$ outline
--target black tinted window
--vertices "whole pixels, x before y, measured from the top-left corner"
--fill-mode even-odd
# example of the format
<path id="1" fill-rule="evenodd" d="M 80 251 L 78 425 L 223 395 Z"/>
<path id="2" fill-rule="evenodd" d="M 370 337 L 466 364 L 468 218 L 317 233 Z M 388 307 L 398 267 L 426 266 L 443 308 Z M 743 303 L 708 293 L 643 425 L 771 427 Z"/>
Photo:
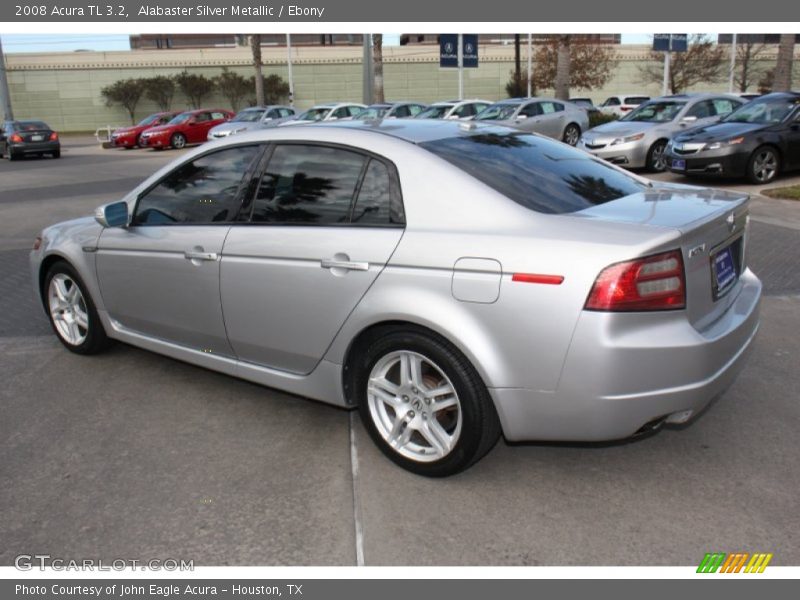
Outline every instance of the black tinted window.
<path id="1" fill-rule="evenodd" d="M 422 147 L 448 161 L 519 204 L 536 211 L 556 214 L 574 212 L 645 190 L 646 186 L 634 178 L 587 154 L 557 142 L 522 133 L 483 133 L 422 143 Z"/>
<path id="2" fill-rule="evenodd" d="M 244 175 L 258 152 L 258 146 L 244 146 L 230 148 L 202 156 L 177 168 L 156 186 L 140 198 L 133 220 L 134 224 L 158 225 L 184 223 L 200 224 L 232 221 L 238 211 L 237 191 Z"/>
<path id="3" fill-rule="evenodd" d="M 313 224 L 332 224 L 349 222 L 350 208 L 366 159 L 364 155 L 337 148 L 295 144 L 287 144 L 276 147 L 257 189 L 252 220 L 258 222 Z"/>
<path id="4" fill-rule="evenodd" d="M 380 161 L 372 159 L 369 164 L 360 188 L 352 216 L 352 222 L 356 224 L 379 225 L 402 224 L 404 220 L 401 202 L 394 196 L 388 167 Z"/>

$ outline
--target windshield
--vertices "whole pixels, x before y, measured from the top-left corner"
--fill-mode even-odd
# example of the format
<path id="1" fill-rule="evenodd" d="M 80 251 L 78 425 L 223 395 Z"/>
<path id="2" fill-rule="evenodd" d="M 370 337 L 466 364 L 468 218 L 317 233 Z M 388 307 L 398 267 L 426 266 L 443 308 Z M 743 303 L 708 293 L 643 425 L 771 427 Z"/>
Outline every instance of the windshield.
<path id="1" fill-rule="evenodd" d="M 475 120 L 506 120 L 511 118 L 518 107 L 518 105 L 510 104 L 496 104 L 488 107 L 479 113 L 475 118 Z"/>
<path id="2" fill-rule="evenodd" d="M 168 125 L 180 124 L 185 122 L 189 120 L 193 116 L 192 113 L 181 113 L 175 117 L 170 121 L 169 121 Z"/>
<path id="3" fill-rule="evenodd" d="M 621 121 L 650 122 L 669 122 L 673 120 L 685 105 L 685 102 L 667 101 L 652 101 L 641 105 L 622 118 Z"/>
<path id="4" fill-rule="evenodd" d="M 356 115 L 358 119 L 379 119 L 385 116 L 389 109 L 389 107 L 368 107 Z"/>
<path id="5" fill-rule="evenodd" d="M 419 113 L 415 118 L 426 119 L 443 119 L 449 112 L 453 107 L 449 105 L 439 105 L 437 106 L 432 106 L 425 110 Z"/>
<path id="6" fill-rule="evenodd" d="M 437 140 L 420 144 L 424 148 L 468 173 L 490 187 L 526 208 L 544 213 L 557 214 L 573 212 L 647 190 L 646 184 L 603 161 L 560 142 L 520 132 L 506 133 L 484 133 Z"/>
<path id="7" fill-rule="evenodd" d="M 332 109 L 330 108 L 312 108 L 301 115 L 297 120 L 318 121 L 322 121 L 329 114 Z"/>
<path id="8" fill-rule="evenodd" d="M 237 113 L 231 121 L 242 122 L 255 122 L 259 121 L 266 111 L 263 109 L 248 109 Z"/>
<path id="9" fill-rule="evenodd" d="M 138 123 L 138 126 L 143 126 L 153 124 L 157 122 L 159 120 L 160 114 L 152 114 L 142 120 Z"/>
<path id="10" fill-rule="evenodd" d="M 745 104 L 722 119 L 722 122 L 727 122 L 761 124 L 780 123 L 800 102 L 797 98 L 780 98 L 779 99 L 755 100 Z"/>

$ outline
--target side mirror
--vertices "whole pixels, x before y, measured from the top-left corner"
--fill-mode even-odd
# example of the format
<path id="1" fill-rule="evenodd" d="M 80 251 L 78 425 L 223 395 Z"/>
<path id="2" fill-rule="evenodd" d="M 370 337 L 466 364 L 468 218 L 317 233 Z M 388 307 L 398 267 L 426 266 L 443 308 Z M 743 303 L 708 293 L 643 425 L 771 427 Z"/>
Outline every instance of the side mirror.
<path id="1" fill-rule="evenodd" d="M 695 116 L 686 116 L 681 119 L 682 124 L 683 123 L 688 124 L 696 122 L 698 118 Z"/>
<path id="2" fill-rule="evenodd" d="M 127 202 L 121 201 L 99 206 L 95 211 L 95 218 L 98 223 L 105 228 L 116 227 L 124 227 L 128 225 L 129 219 L 128 206 Z"/>
<path id="3" fill-rule="evenodd" d="M 269 122 L 273 120 L 273 118 L 271 117 L 266 117 L 262 119 L 262 122 Z"/>
<path id="4" fill-rule="evenodd" d="M 523 114 L 521 114 L 516 117 L 516 121 L 519 122 L 524 120 L 528 118 L 528 116 Z"/>

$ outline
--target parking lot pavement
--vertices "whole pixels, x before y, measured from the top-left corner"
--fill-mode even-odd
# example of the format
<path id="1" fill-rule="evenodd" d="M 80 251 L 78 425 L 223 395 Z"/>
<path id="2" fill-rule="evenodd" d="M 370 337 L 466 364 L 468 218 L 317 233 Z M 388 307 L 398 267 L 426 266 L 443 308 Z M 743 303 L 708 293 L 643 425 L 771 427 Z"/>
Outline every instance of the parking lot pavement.
<path id="1" fill-rule="evenodd" d="M 180 558 L 202 564 L 355 564 L 359 546 L 367 564 L 593 564 L 696 564 L 708 550 L 774 552 L 773 564 L 800 564 L 796 533 L 800 528 L 796 497 L 800 484 L 800 460 L 797 356 L 800 352 L 800 226 L 800 205 L 755 201 L 751 225 L 750 264 L 766 283 L 762 326 L 749 362 L 736 384 L 693 424 L 632 442 L 602 445 L 500 444 L 484 459 L 464 474 L 441 481 L 416 477 L 394 466 L 374 447 L 356 418 L 344 411 L 237 380 L 119 344 L 109 354 L 88 358 L 68 354 L 53 337 L 28 282 L 27 255 L 33 235 L 47 223 L 90 213 L 97 204 L 119 196 L 179 152 L 104 151 L 88 143 L 72 147 L 67 140 L 62 160 L 0 162 L 0 465 L 0 564 L 9 565 L 18 553 L 45 553 L 64 558 Z M 351 422 L 356 461 L 351 463 Z"/>

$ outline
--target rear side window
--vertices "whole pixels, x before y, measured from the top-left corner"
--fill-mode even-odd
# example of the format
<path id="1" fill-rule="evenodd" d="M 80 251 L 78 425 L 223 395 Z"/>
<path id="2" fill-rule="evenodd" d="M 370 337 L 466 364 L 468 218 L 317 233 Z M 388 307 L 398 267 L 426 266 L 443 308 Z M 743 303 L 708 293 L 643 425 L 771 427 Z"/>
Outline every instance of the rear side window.
<path id="1" fill-rule="evenodd" d="M 207 224 L 229 222 L 234 219 L 240 207 L 238 191 L 243 178 L 259 151 L 259 147 L 254 145 L 229 148 L 201 156 L 180 166 L 140 197 L 135 210 L 133 225 Z"/>
<path id="2" fill-rule="evenodd" d="M 295 144 L 277 145 L 258 186 L 251 221 L 287 224 L 339 224 L 349 222 L 351 205 L 367 158 L 360 154 L 337 148 Z"/>
<path id="3" fill-rule="evenodd" d="M 631 105 L 638 105 L 643 103 L 649 100 L 651 98 L 644 96 L 631 96 L 625 98 L 625 103 Z"/>
<path id="4" fill-rule="evenodd" d="M 451 163 L 522 206 L 543 213 L 558 214 L 575 212 L 632 194 L 644 191 L 648 188 L 634 178 L 591 156 L 561 143 L 524 133 L 483 133 L 431 141 L 419 145 Z"/>
<path id="5" fill-rule="evenodd" d="M 352 215 L 353 224 L 370 225 L 381 225 L 402 224 L 404 220 L 402 205 L 395 196 L 392 187 L 392 180 L 387 165 L 379 160 L 371 159 L 368 165 L 356 199 Z"/>
<path id="6" fill-rule="evenodd" d="M 732 112 L 736 108 L 741 104 L 730 99 L 724 98 L 713 99 L 713 104 L 716 116 L 723 116 Z"/>

